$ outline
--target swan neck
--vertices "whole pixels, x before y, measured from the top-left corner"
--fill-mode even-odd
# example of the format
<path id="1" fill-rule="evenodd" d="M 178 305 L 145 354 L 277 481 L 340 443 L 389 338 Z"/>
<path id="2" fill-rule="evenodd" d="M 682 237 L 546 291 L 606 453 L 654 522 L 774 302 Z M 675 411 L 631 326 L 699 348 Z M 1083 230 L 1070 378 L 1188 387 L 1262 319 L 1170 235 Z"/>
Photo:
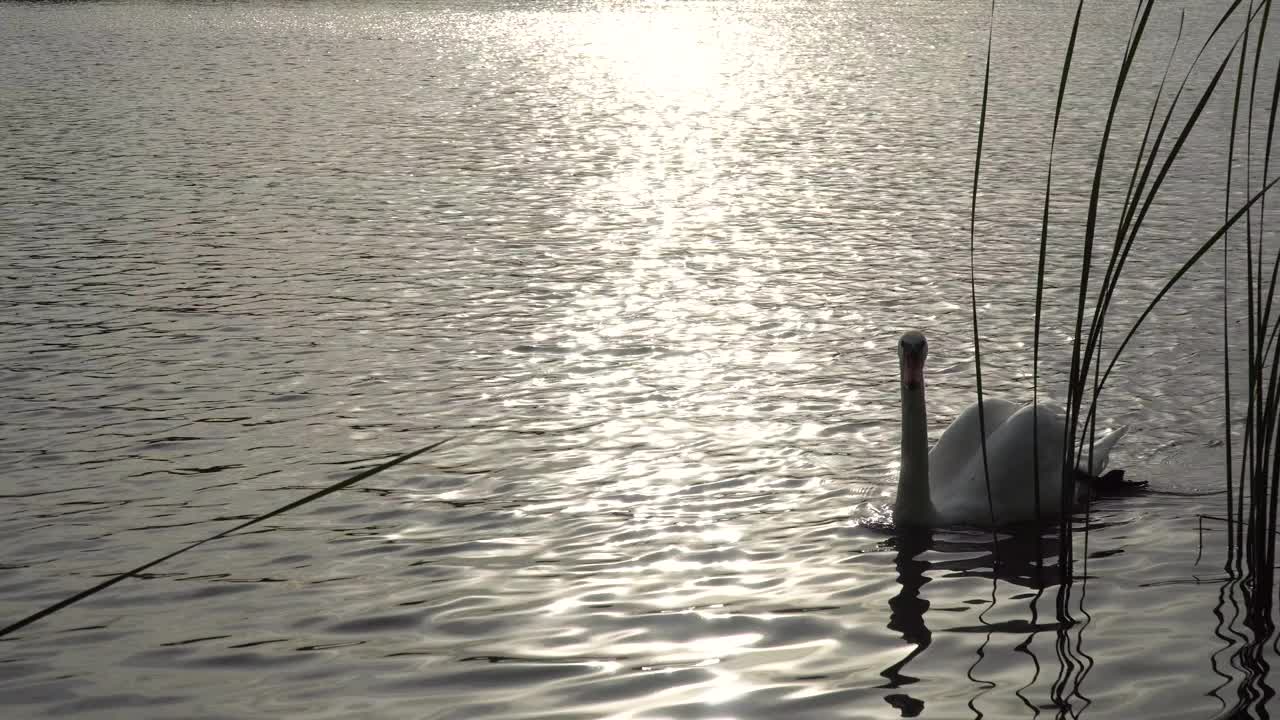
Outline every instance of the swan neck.
<path id="1" fill-rule="evenodd" d="M 894 524 L 927 525 L 932 523 L 934 511 L 930 496 L 929 481 L 927 422 L 924 387 L 922 383 L 914 387 L 902 386 L 902 421 L 900 471 L 894 511 Z"/>

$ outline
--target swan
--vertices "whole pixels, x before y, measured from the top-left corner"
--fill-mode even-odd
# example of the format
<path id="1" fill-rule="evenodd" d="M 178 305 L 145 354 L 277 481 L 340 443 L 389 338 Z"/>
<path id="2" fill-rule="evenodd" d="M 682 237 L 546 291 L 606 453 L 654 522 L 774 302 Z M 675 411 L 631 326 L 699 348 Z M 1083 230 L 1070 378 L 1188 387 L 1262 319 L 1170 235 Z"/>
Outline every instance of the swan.
<path id="1" fill-rule="evenodd" d="M 989 469 L 991 504 L 984 475 L 978 402 L 969 406 L 945 430 L 931 451 L 928 447 L 924 371 L 928 348 L 924 335 L 913 330 L 902 335 L 898 345 L 900 366 L 902 409 L 901 461 L 893 517 L 896 526 L 982 525 L 1000 525 L 1037 519 L 1034 464 L 1038 458 L 1040 490 L 1039 517 L 1058 516 L 1063 486 L 1063 448 L 1066 413 L 1061 406 L 1048 402 L 1022 406 L 1005 399 L 983 398 L 987 460 Z M 1090 452 L 1085 452 L 1076 473 L 1095 478 L 1105 469 L 1111 449 L 1127 433 L 1127 425 L 1098 437 Z M 1038 426 L 1038 456 L 1033 446 L 1033 425 Z"/>

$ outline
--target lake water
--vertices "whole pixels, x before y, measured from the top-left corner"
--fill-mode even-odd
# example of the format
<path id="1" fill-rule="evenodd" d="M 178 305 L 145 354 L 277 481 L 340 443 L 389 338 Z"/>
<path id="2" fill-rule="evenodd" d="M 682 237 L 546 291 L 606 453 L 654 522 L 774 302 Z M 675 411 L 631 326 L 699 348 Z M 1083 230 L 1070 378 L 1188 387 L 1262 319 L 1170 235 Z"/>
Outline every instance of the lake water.
<path id="1" fill-rule="evenodd" d="M 455 2 L 431 3 L 4 3 L 0 9 L 0 301 L 6 309 L 0 346 L 0 619 L 8 623 L 90 585 L 413 448 L 450 437 L 442 448 L 337 494 L 154 568 L 0 641 L 0 703 L 12 718 L 765 718 L 1049 716 L 1208 718 L 1270 693 L 1240 621 L 1240 587 L 1223 573 L 1222 511 L 1221 266 L 1213 255 L 1148 320 L 1102 398 L 1103 419 L 1132 426 L 1114 461 L 1153 491 L 1099 502 L 1077 522 L 1075 579 L 1064 584 L 1052 528 L 1042 538 L 959 529 L 901 537 L 885 524 L 899 446 L 895 337 L 912 326 L 930 335 L 930 409 L 936 433 L 974 396 L 968 289 L 968 212 L 989 8 L 983 2 Z M 977 258 L 987 391 L 1028 400 L 1035 256 L 1054 99 L 1073 3 L 1003 3 L 997 14 Z M 1069 312 L 1091 167 L 1132 14 L 1131 3 L 1095 4 L 1086 12 L 1058 143 L 1044 371 L 1053 390 L 1069 364 Z M 1116 335 L 1222 218 L 1229 91 L 1211 103 L 1147 222 L 1117 299 Z M 1102 220 L 1110 231 L 1183 4 L 1161 3 L 1116 128 Z M 1219 12 L 1189 2 L 1179 79 Z M 1200 88 L 1240 28 L 1235 23 L 1192 76 Z"/>

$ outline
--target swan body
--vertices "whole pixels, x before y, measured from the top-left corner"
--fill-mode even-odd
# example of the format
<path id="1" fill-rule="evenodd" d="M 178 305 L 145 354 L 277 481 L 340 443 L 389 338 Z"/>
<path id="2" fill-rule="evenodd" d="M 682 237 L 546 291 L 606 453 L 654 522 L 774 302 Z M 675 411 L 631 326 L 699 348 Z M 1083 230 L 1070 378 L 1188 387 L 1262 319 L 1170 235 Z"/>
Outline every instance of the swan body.
<path id="1" fill-rule="evenodd" d="M 893 516 L 896 524 L 926 526 L 961 524 L 989 526 L 1031 521 L 1058 515 L 1065 481 L 1068 492 L 1075 493 L 1074 477 L 1063 477 L 1062 461 L 1066 422 L 1065 409 L 1053 403 L 1022 405 L 998 398 L 983 398 L 984 424 L 979 422 L 979 404 L 975 402 L 958 415 L 930 451 L 927 445 L 927 417 L 925 412 L 923 370 L 927 347 L 923 335 L 911 331 L 903 336 L 899 346 L 902 375 L 903 419 L 902 459 Z M 1077 472 L 1096 477 L 1106 468 L 1112 447 L 1126 434 L 1127 426 L 1099 436 L 1091 448 L 1085 448 Z M 984 472 L 981 425 L 985 425 L 986 465 L 990 475 Z M 1036 489 L 1037 472 L 1039 481 L 1038 504 Z"/>

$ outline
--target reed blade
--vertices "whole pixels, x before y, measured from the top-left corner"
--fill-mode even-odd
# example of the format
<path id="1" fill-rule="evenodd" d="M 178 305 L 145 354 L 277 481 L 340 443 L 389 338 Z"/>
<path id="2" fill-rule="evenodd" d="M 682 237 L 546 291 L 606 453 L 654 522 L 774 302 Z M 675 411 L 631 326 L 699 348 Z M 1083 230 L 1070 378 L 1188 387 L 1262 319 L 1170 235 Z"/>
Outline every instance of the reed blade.
<path id="1" fill-rule="evenodd" d="M 453 438 L 446 438 L 403 454 L 348 478 L 337 482 L 281 507 L 205 538 L 189 544 L 154 560 L 112 577 L 96 585 L 46 607 L 0 629 L 0 637 L 4 637 L 106 589 L 130 577 L 134 577 L 147 570 L 197 547 L 224 537 L 322 498 L 439 447 Z"/>

